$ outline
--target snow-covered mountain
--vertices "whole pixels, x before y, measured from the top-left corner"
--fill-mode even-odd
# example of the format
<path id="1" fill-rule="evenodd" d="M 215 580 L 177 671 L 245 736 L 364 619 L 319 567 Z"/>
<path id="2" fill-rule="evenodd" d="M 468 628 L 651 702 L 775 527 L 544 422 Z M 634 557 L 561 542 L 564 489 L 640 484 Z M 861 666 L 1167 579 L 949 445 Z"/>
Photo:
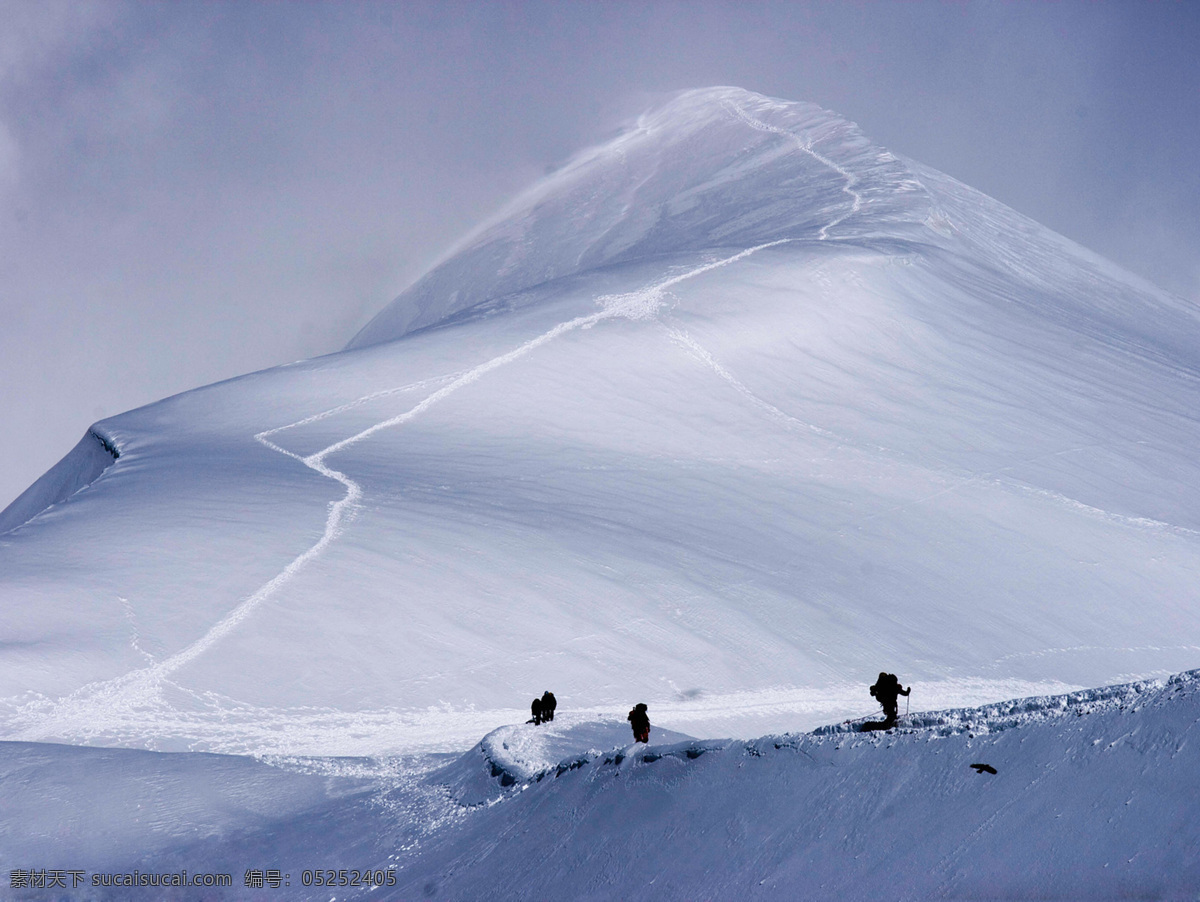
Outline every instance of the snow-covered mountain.
<path id="1" fill-rule="evenodd" d="M 816 727 L 871 712 L 865 688 L 883 668 L 914 684 L 915 711 L 980 704 L 1188 670 L 1200 659 L 1200 462 L 1200 320 L 1196 311 L 968 187 L 872 144 L 852 123 L 817 108 L 723 88 L 684 93 L 533 187 L 377 316 L 342 352 L 195 390 L 95 424 L 73 452 L 0 516 L 0 738 L 20 742 L 5 753 L 45 755 L 46 742 L 256 755 L 457 756 L 496 728 L 527 718 L 527 700 L 551 687 L 574 725 L 618 722 L 634 701 L 648 701 L 659 725 L 693 736 L 754 736 Z M 95 750 L 51 754 L 55 768 L 72 768 Z M 302 808 L 317 790 L 279 778 Z M 904 760 L 926 761 L 915 738 Z"/>
<path id="2" fill-rule="evenodd" d="M 466 239 L 438 266 L 383 311 L 348 345 L 352 348 L 394 340 L 416 329 L 444 322 L 451 316 L 553 281 L 623 263 L 724 248 L 747 249 L 789 238 L 828 239 L 836 227 L 839 240 L 854 236 L 897 240 L 914 235 L 930 213 L 930 196 L 903 163 L 865 139 L 855 125 L 811 104 L 775 102 L 734 88 L 689 92 L 642 117 L 637 126 L 609 143 L 583 153 L 556 174 L 541 181 Z"/>

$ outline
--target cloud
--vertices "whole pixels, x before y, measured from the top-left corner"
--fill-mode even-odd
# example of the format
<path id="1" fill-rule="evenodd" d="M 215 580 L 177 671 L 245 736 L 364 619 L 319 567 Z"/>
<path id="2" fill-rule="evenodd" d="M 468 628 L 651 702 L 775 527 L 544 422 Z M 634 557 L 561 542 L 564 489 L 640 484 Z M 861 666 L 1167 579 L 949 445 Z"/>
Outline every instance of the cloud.
<path id="1" fill-rule="evenodd" d="M 61 64 L 62 60 L 111 30 L 124 14 L 125 5 L 121 3 L 91 2 L 87 0 L 44 0 L 35 4 L 19 0 L 0 0 L 0 68 L 0 110 L 6 110 L 7 101 L 28 90 L 29 83 L 40 73 Z M 11 189 L 19 181 L 21 154 L 19 118 L 10 112 L 0 113 L 0 190 Z"/>
<path id="2" fill-rule="evenodd" d="M 18 145 L 10 130 L 4 122 L 0 119 L 0 190 L 6 189 L 17 183 L 19 174 L 19 158 L 20 154 Z"/>
<path id="3" fill-rule="evenodd" d="M 5 24 L 0 30 L 0 83 L 19 81 L 23 75 L 44 65 L 62 53 L 85 43 L 100 30 L 110 28 L 123 14 L 125 4 L 94 2 L 83 0 L 42 0 L 34 4 L 24 0 L 0 0 L 0 20 Z"/>

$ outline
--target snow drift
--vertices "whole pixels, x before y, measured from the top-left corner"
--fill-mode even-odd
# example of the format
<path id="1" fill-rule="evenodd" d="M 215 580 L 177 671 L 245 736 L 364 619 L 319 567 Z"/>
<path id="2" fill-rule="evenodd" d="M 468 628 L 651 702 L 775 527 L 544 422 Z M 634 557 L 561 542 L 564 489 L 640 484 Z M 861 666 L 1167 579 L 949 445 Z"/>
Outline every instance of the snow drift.
<path id="1" fill-rule="evenodd" d="M 113 441 L 94 426 L 67 455 L 12 502 L 0 514 L 0 534 L 11 531 L 51 507 L 64 501 L 93 482 L 119 458 L 119 451 Z"/>

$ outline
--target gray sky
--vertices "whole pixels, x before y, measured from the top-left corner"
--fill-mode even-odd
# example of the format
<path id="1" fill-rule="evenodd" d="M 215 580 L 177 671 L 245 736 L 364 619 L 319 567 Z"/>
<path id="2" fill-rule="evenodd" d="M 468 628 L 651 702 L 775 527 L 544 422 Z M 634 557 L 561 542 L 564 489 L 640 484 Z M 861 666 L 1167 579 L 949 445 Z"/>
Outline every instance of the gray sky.
<path id="1" fill-rule="evenodd" d="M 94 420 L 218 379 L 338 349 L 454 240 L 531 180 L 674 90 L 724 83 L 821 105 L 857 121 L 875 141 L 967 182 L 1179 295 L 1200 302 L 1200 6 L 1195 2 L 1059 3 L 382 3 L 145 3 L 0 0 L 0 416 L 7 454 L 0 472 L 0 508 L 67 452 Z"/>

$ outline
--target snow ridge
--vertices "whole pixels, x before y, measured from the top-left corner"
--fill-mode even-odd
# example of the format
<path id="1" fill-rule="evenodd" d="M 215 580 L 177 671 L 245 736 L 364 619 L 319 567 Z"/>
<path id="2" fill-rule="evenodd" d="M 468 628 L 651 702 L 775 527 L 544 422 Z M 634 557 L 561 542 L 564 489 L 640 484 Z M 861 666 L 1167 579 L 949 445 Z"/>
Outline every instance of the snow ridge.
<path id="1" fill-rule="evenodd" d="M 902 716 L 896 730 L 902 732 L 920 732 L 940 737 L 969 733 L 976 735 L 999 732 L 1065 716 L 1082 716 L 1103 710 L 1134 710 L 1149 694 L 1166 689 L 1181 690 L 1186 687 L 1193 689 L 1200 683 L 1200 670 L 1193 670 L 1162 679 L 1152 679 L 1082 690 L 1051 696 L 1036 696 L 993 703 L 977 707 L 913 713 Z M 815 729 L 811 736 L 831 736 L 857 732 L 862 722 L 876 718 L 864 718 Z"/>
<path id="2" fill-rule="evenodd" d="M 793 141 L 799 150 L 838 173 L 846 181 L 841 189 L 851 197 L 852 203 L 850 210 L 844 214 L 835 218 L 823 226 L 818 233 L 818 240 L 828 240 L 830 230 L 861 210 L 863 200 L 862 195 L 855 188 L 859 180 L 855 174 L 815 150 L 811 139 L 806 140 L 790 131 L 771 125 L 753 117 L 731 101 L 723 101 L 723 106 L 738 119 L 755 129 L 779 135 Z"/>
<path id="3" fill-rule="evenodd" d="M 553 740 L 543 739 L 544 729 L 513 726 L 498 729 L 461 760 L 466 761 L 481 755 L 499 789 L 522 788 L 588 766 L 619 766 L 627 758 L 650 764 L 667 755 L 691 761 L 710 751 L 751 752 L 767 748 L 803 750 L 831 742 L 838 744 L 851 740 L 876 745 L 893 736 L 915 733 L 930 739 L 964 735 L 981 736 L 1055 720 L 1112 711 L 1136 713 L 1145 704 L 1160 703 L 1168 692 L 1195 691 L 1200 685 L 1200 669 L 1161 678 L 1075 691 L 1063 694 L 1014 699 L 970 708 L 961 708 L 904 714 L 892 731 L 859 732 L 862 722 L 877 719 L 877 715 L 820 727 L 806 733 L 793 733 L 750 740 L 680 740 L 676 733 L 647 746 L 627 746 L 573 754 L 555 762 L 540 761 L 529 752 L 542 744 L 553 747 Z M 625 733 L 627 729 L 622 722 L 616 732 Z M 590 725 L 598 734 L 602 725 Z"/>
<path id="4" fill-rule="evenodd" d="M 899 159 L 867 140 L 853 123 L 814 105 L 781 101 L 736 88 L 720 87 L 685 92 L 639 118 L 636 127 L 604 145 L 584 152 L 560 170 L 539 181 L 472 234 L 375 317 L 347 345 L 348 350 L 394 340 L 413 331 L 436 325 L 463 311 L 569 277 L 618 264 L 659 259 L 671 255 L 749 247 L 785 237 L 848 241 L 851 237 L 843 224 L 855 216 L 854 238 L 864 240 L 924 234 L 931 201 L 927 191 Z"/>
<path id="5" fill-rule="evenodd" d="M 15 530 L 50 508 L 67 500 L 72 496 L 90 486 L 122 456 L 116 441 L 94 424 L 71 451 L 0 512 L 0 535 Z"/>

